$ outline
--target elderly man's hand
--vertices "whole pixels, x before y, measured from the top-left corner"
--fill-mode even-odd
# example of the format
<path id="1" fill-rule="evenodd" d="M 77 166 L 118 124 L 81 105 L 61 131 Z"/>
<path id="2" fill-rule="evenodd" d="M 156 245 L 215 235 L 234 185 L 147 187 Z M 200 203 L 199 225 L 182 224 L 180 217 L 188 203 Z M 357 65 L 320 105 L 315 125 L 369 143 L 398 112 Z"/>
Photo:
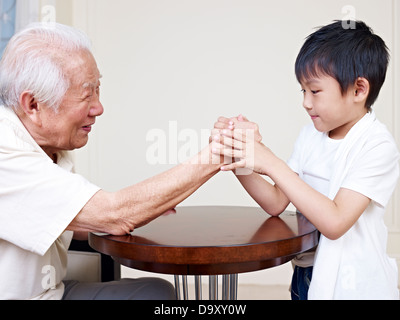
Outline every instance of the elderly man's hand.
<path id="1" fill-rule="evenodd" d="M 255 123 L 251 122 L 245 117 L 242 115 L 237 116 L 239 117 L 234 118 L 230 118 L 220 117 L 214 125 L 214 129 L 212 131 L 212 136 L 210 139 L 210 143 L 215 136 L 221 134 L 223 130 L 233 130 L 237 129 L 246 130 L 254 130 L 254 138 L 256 142 L 262 142 L 262 137 L 259 130 L 259 126 Z"/>
<path id="2" fill-rule="evenodd" d="M 241 115 L 236 118 L 230 118 L 220 117 L 215 124 L 212 133 L 210 140 L 211 145 L 213 150 L 221 148 L 222 138 L 227 129 L 228 133 L 231 132 L 238 131 L 244 133 L 249 133 L 252 138 L 253 142 L 259 143 L 262 141 L 262 137 L 259 131 L 259 127 L 256 123 L 251 122 L 244 116 Z M 226 154 L 219 154 L 212 151 L 214 157 L 219 156 L 224 158 L 224 164 L 229 165 L 238 160 L 229 156 Z M 236 176 L 244 176 L 252 174 L 254 172 L 249 168 L 239 168 L 239 166 L 235 172 Z M 234 149 L 234 146 L 231 147 Z"/>

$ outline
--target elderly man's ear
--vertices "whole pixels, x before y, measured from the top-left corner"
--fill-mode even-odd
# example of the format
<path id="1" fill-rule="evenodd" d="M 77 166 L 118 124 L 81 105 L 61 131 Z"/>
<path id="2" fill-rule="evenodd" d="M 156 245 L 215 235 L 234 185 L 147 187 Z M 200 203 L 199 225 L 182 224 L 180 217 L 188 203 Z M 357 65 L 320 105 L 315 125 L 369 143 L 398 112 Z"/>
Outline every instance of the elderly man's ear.
<path id="1" fill-rule="evenodd" d="M 24 91 L 21 95 L 19 101 L 20 106 L 20 110 L 23 114 L 19 116 L 22 116 L 28 118 L 34 123 L 39 126 L 41 126 L 42 122 L 41 123 L 40 105 L 35 98 L 32 93 L 28 91 Z"/>

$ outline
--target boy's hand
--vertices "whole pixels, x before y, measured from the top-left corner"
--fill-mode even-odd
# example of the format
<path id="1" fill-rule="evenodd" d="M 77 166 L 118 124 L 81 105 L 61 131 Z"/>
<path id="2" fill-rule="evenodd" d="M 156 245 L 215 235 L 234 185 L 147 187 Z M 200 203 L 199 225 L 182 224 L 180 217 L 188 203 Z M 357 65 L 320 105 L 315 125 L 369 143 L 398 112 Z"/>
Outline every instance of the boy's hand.
<path id="1" fill-rule="evenodd" d="M 254 149 L 254 142 L 259 143 L 262 141 L 262 137 L 259 131 L 258 125 L 250 121 L 242 115 L 235 118 L 230 118 L 220 117 L 215 124 L 212 132 L 212 136 L 210 139 L 214 155 L 224 156 L 225 167 L 223 167 L 224 171 L 234 171 L 237 176 L 252 175 L 254 167 L 252 158 L 247 158 L 247 165 L 244 165 L 241 158 L 235 156 L 232 151 L 235 149 L 233 145 L 225 145 L 229 150 L 226 149 L 225 152 L 215 152 L 215 150 L 221 150 L 223 141 L 223 136 L 228 136 L 232 134 L 231 139 L 235 131 L 238 132 L 247 133 L 249 143 L 245 144 L 244 147 L 248 154 L 252 154 Z M 243 142 L 236 141 L 236 144 L 243 145 Z"/>
<path id="2" fill-rule="evenodd" d="M 212 141 L 212 137 L 217 135 L 222 133 L 222 130 L 229 130 L 240 129 L 245 130 L 249 129 L 250 130 L 254 130 L 254 135 L 255 141 L 260 142 L 262 141 L 262 137 L 259 131 L 259 128 L 257 124 L 249 121 L 247 118 L 242 115 L 237 116 L 239 117 L 234 118 L 230 118 L 220 117 L 217 121 L 214 126 L 214 128 L 212 131 L 212 136 L 210 139 L 210 143 Z"/>
<path id="3" fill-rule="evenodd" d="M 220 135 L 213 136 L 212 152 L 216 155 L 227 157 L 234 159 L 234 163 L 226 165 L 221 168 L 222 171 L 231 171 L 241 169 L 247 169 L 247 171 L 240 170 L 238 175 L 243 174 L 249 174 L 249 170 L 263 175 L 267 175 L 266 165 L 274 160 L 275 156 L 273 154 L 265 145 L 258 141 L 260 137 L 256 138 L 256 129 L 237 129 L 231 130 L 223 129 Z"/>

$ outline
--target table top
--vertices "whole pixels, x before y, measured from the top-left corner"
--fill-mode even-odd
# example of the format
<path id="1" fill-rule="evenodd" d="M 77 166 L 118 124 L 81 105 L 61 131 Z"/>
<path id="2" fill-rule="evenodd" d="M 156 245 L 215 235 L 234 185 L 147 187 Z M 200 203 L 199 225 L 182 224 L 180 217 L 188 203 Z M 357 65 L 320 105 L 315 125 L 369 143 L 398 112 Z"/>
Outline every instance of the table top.
<path id="1" fill-rule="evenodd" d="M 149 224 L 125 236 L 115 236 L 93 233 L 89 235 L 89 243 L 95 250 L 113 257 L 117 262 L 128 267 L 146 271 L 168 274 L 185 275 L 210 275 L 233 274 L 255 271 L 273 267 L 283 264 L 291 260 L 298 254 L 310 250 L 318 245 L 318 231 L 305 217 L 300 214 L 292 212 L 285 212 L 279 217 L 272 217 L 260 208 L 246 207 L 206 207 L 178 207 L 175 214 L 160 217 Z"/>

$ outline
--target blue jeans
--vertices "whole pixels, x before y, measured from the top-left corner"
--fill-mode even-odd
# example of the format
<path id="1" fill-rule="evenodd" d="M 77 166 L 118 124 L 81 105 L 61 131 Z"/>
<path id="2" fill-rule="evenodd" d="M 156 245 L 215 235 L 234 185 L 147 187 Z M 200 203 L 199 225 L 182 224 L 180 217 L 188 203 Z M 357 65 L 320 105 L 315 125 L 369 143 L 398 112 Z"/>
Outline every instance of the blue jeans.
<path id="1" fill-rule="evenodd" d="M 292 280 L 291 295 L 292 300 L 308 300 L 308 292 L 312 278 L 313 267 L 304 268 L 296 266 L 295 267 L 294 272 Z"/>

